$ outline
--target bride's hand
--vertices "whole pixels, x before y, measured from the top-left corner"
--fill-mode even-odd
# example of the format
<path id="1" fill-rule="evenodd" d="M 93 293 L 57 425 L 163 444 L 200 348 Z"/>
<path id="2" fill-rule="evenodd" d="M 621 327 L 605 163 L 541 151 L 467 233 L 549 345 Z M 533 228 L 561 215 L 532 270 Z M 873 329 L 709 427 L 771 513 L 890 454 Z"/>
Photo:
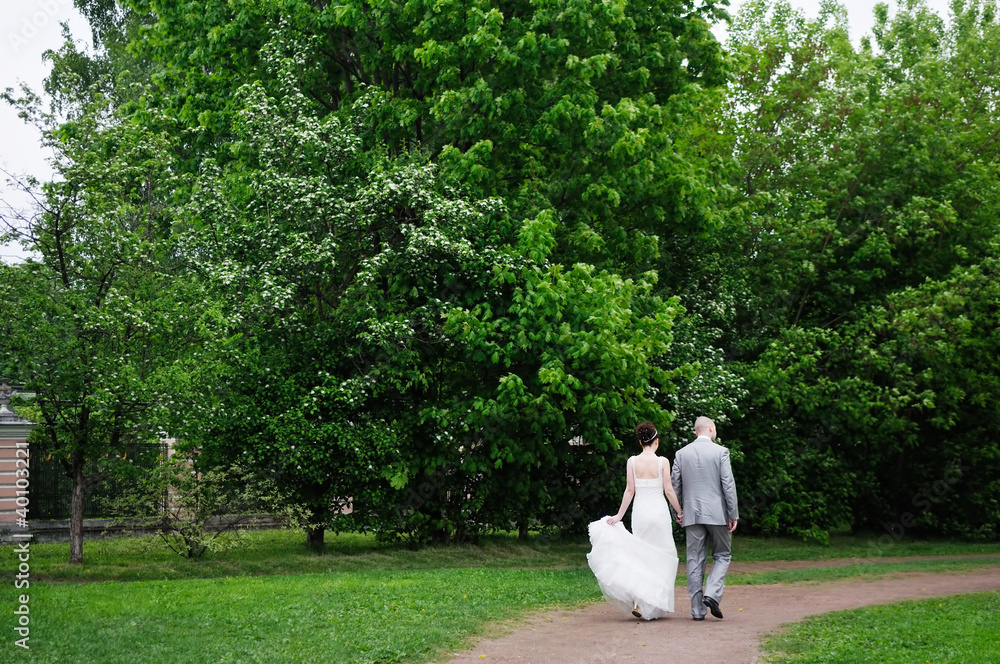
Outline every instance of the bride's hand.
<path id="1" fill-rule="evenodd" d="M 621 517 L 617 516 L 612 516 L 607 518 L 606 521 L 609 525 L 614 525 L 621 520 Z"/>

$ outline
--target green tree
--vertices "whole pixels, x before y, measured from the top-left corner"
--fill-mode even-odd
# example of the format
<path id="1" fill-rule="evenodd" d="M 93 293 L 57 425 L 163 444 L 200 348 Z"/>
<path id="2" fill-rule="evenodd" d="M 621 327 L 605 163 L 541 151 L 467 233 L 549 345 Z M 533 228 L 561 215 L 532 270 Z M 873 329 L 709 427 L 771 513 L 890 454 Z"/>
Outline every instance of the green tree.
<path id="1" fill-rule="evenodd" d="M 83 504 L 88 491 L 105 477 L 126 443 L 149 440 L 176 420 L 170 406 L 190 355 L 207 337 L 201 287 L 186 276 L 171 239 L 173 180 L 167 139 L 129 122 L 100 98 L 80 109 L 72 119 L 58 124 L 51 115 L 40 112 L 32 99 L 15 100 L 8 90 L 8 100 L 19 104 L 25 115 L 45 128 L 44 143 L 55 151 L 55 178 L 33 191 L 37 208 L 20 219 L 4 216 L 7 228 L 3 240 L 19 240 L 30 255 L 23 263 L 6 269 L 0 313 L 9 329 L 0 358 L 3 373 L 20 377 L 35 396 L 32 406 L 42 425 L 35 431 L 73 480 L 70 563 L 83 562 Z"/>
<path id="2" fill-rule="evenodd" d="M 238 93 L 236 133 L 240 158 L 223 167 L 206 160 L 185 213 L 192 229 L 188 249 L 242 322 L 211 424 L 199 435 L 207 454 L 236 457 L 270 469 L 298 502 L 310 509 L 309 545 L 320 549 L 326 527 L 362 527 L 371 522 L 365 513 L 379 494 L 403 487 L 412 473 L 400 450 L 408 444 L 415 416 L 405 400 L 412 390 L 428 389 L 447 340 L 440 332 L 442 315 L 468 286 L 463 281 L 489 273 L 495 251 L 478 252 L 469 238 L 488 239 L 496 204 L 472 205 L 449 194 L 437 184 L 432 167 L 363 151 L 354 130 L 335 116 L 322 114 L 298 89 L 297 74 L 303 70 L 306 57 L 297 45 L 286 52 L 278 42 L 265 46 L 276 88 L 268 92 L 262 84 L 245 85 Z M 353 518 L 340 518 L 340 508 L 353 505 Z"/>
<path id="3" fill-rule="evenodd" d="M 302 93 L 316 104 L 316 117 L 331 115 L 355 128 L 364 152 L 435 163 L 440 181 L 474 200 L 498 196 L 508 212 L 491 226 L 487 246 L 524 258 L 522 236 L 543 231 L 548 245 L 531 257 L 548 276 L 540 281 L 523 267 L 499 266 L 507 282 L 449 293 L 440 299 L 489 319 L 471 328 L 481 334 L 519 333 L 531 318 L 524 306 L 506 299 L 536 287 L 555 288 L 565 294 L 552 300 L 569 311 L 580 307 L 567 297 L 588 299 L 589 288 L 606 296 L 606 310 L 594 309 L 596 297 L 583 310 L 608 317 L 611 339 L 647 331 L 639 313 L 664 323 L 679 314 L 675 302 L 648 289 L 661 235 L 706 230 L 716 225 L 711 168 L 698 154 L 694 119 L 725 77 L 725 63 L 708 24 L 724 14 L 712 4 L 660 2 L 647 7 L 585 3 L 445 5 L 357 3 L 318 7 L 306 2 L 201 3 L 197 12 L 184 4 L 152 1 L 131 5 L 156 19 L 133 47 L 156 64 L 157 105 L 183 126 L 184 168 L 197 171 L 208 157 L 224 170 L 244 168 L 238 119 L 242 102 L 235 91 L 258 80 L 271 93 L 279 87 L 265 44 L 303 42 L 310 46 L 309 64 L 294 72 Z M 473 353 L 483 366 L 470 365 L 467 357 L 422 356 L 445 387 L 437 396 L 414 397 L 410 412 L 423 413 L 412 429 L 429 441 L 455 418 L 435 424 L 438 411 L 452 413 L 454 394 L 476 394 L 487 402 L 496 401 L 506 375 L 492 365 L 505 363 L 530 386 L 538 383 L 539 357 L 562 357 L 562 344 L 584 328 L 570 326 L 570 333 L 543 335 L 509 356 Z M 670 376 L 678 364 L 663 352 L 666 328 L 640 350 L 654 366 L 647 369 L 632 361 L 628 376 L 600 368 L 621 385 L 607 397 L 620 407 L 610 440 L 632 427 L 623 421 L 641 411 L 664 412 L 664 408 L 620 395 L 643 391 L 651 376 Z M 455 458 L 443 466 L 429 446 L 415 446 L 428 454 L 418 466 L 435 477 L 436 467 L 464 487 L 481 474 L 463 475 Z M 519 430 L 531 429 L 531 422 L 503 421 L 497 438 L 514 447 L 496 455 L 521 458 Z M 550 435 L 564 447 L 575 434 L 576 413 L 560 432 L 565 416 L 532 433 L 536 442 Z M 438 478 L 433 483 L 441 495 L 466 496 L 469 492 Z M 571 458 L 570 450 L 552 453 L 539 441 L 539 459 Z M 458 509 L 442 523 L 471 523 Z M 590 387 L 608 388 L 608 380 L 595 373 Z M 702 357 L 693 352 L 680 363 L 695 366 Z M 537 309 L 550 302 L 540 297 L 526 301 Z M 539 326 L 550 314 L 532 314 Z M 608 357 L 617 358 L 621 349 L 608 348 Z M 518 509 L 526 502 L 501 501 Z M 608 433 L 590 437 L 607 442 Z"/>
<path id="4" fill-rule="evenodd" d="M 373 120 L 363 136 L 367 147 L 386 145 L 395 155 L 410 150 L 426 153 L 439 163 L 443 180 L 477 198 L 500 196 L 518 222 L 549 210 L 555 211 L 556 259 L 562 263 L 586 262 L 631 277 L 643 272 L 658 248 L 656 238 L 666 226 L 702 230 L 712 226 L 714 193 L 684 142 L 706 93 L 724 84 L 726 71 L 721 48 L 708 28 L 726 14 L 714 4 L 667 0 L 638 5 L 557 0 L 552 2 L 368 2 L 360 0 L 318 6 L 304 0 L 250 3 L 204 2 L 193 12 L 190 4 L 150 0 L 134 4 L 158 19 L 136 48 L 156 63 L 163 106 L 191 128 L 190 143 L 213 157 L 231 137 L 232 93 L 241 85 L 268 76 L 259 51 L 277 29 L 284 39 L 309 39 L 315 46 L 313 64 L 302 78 L 304 92 L 332 113 L 350 109 L 359 96 L 377 91 L 370 110 Z"/>
<path id="5" fill-rule="evenodd" d="M 238 95 L 239 158 L 222 167 L 206 161 L 187 213 L 196 232 L 189 251 L 200 257 L 202 268 L 227 295 L 245 326 L 213 426 L 201 435 L 220 452 L 247 457 L 274 470 L 313 513 L 310 545 L 320 547 L 326 526 L 378 526 L 408 537 L 464 537 L 498 525 L 514 511 L 532 506 L 531 470 L 546 466 L 565 469 L 572 436 L 582 436 L 599 451 L 609 450 L 637 416 L 661 412 L 652 401 L 653 388 L 668 383 L 670 374 L 649 361 L 667 350 L 673 305 L 651 297 L 652 275 L 637 283 L 581 264 L 567 271 L 547 259 L 555 244 L 551 216 L 523 225 L 517 245 L 503 243 L 512 222 L 500 201 L 466 202 L 440 184 L 431 165 L 364 150 L 358 133 L 335 116 L 327 114 L 299 90 L 297 75 L 311 58 L 277 39 L 262 52 L 276 70 L 268 79 L 279 82 L 270 92 L 260 83 L 242 87 Z M 417 476 L 431 478 L 431 492 L 398 491 Z M 353 498 L 354 518 L 343 519 L 334 508 Z M 353 117 L 363 123 L 369 101 L 361 99 Z M 527 516 L 544 514 L 544 502 Z"/>
<path id="6" fill-rule="evenodd" d="M 684 317 L 671 289 L 683 282 L 699 307 L 698 281 L 675 275 L 671 249 L 682 237 L 716 230 L 717 161 L 704 158 L 702 142 L 709 136 L 698 116 L 717 99 L 728 70 L 709 23 L 725 15 L 715 4 L 665 0 L 641 7 L 620 3 L 365 3 L 321 5 L 300 0 L 246 3 L 133 0 L 124 9 L 109 0 L 83 2 L 119 78 L 152 84 L 127 104 L 149 126 L 170 126 L 177 170 L 197 178 L 178 181 L 177 198 L 193 200 L 184 218 L 197 229 L 198 242 L 184 250 L 225 294 L 243 320 L 212 426 L 196 435 L 231 452 L 267 456 L 313 507 L 315 545 L 336 498 L 380 494 L 400 532 L 451 538 L 491 527 L 552 520 L 559 492 L 588 476 L 594 498 L 614 489 L 602 474 L 637 417 L 653 417 L 667 428 L 671 409 L 690 417 L 698 407 L 733 407 L 739 380 L 719 366 L 715 330 L 702 333 L 703 322 L 725 320 L 703 310 Z M 384 380 L 377 393 L 312 412 L 314 392 L 375 374 Z M 431 478 L 427 489 L 395 505 L 384 482 L 399 486 L 417 476 Z M 434 227 L 453 247 L 405 244 L 413 225 Z M 275 54 L 287 55 L 307 46 L 309 58 L 276 68 Z M 675 319 L 685 335 L 676 355 L 668 349 Z M 363 230 L 344 235 L 346 213 L 366 222 Z M 374 485 L 363 483 L 369 465 L 385 470 Z M 353 285 L 373 273 L 371 284 L 356 292 Z M 305 464 L 284 461 L 315 452 Z M 695 370 L 713 370 L 699 385 Z"/>
<path id="7" fill-rule="evenodd" d="M 971 360 L 988 339 L 978 327 L 991 317 L 989 279 L 978 289 L 957 287 L 989 273 L 998 230 L 1000 142 L 996 59 L 981 54 L 1000 52 L 1000 28 L 992 1 L 955 4 L 949 25 L 919 2 L 907 2 L 891 19 L 886 5 L 876 5 L 874 35 L 856 48 L 848 41 L 844 8 L 827 1 L 814 21 L 784 3 L 748 2 L 732 27 L 732 45 L 741 61 L 728 116 L 741 166 L 733 182 L 741 189 L 746 224 L 742 247 L 756 296 L 740 322 L 743 342 L 733 349 L 746 364 L 753 416 L 745 422 L 746 473 L 756 478 L 750 509 L 759 527 L 819 536 L 832 526 L 877 527 L 916 511 L 910 498 L 935 482 L 948 463 L 995 457 L 996 445 L 976 439 L 992 416 L 958 405 L 995 376 L 995 362 Z M 916 523 L 943 531 L 995 534 L 995 516 L 985 527 L 968 519 L 972 501 L 996 502 L 993 483 L 986 481 L 965 510 L 925 507 Z M 946 364 L 936 359 L 943 334 L 953 342 Z"/>

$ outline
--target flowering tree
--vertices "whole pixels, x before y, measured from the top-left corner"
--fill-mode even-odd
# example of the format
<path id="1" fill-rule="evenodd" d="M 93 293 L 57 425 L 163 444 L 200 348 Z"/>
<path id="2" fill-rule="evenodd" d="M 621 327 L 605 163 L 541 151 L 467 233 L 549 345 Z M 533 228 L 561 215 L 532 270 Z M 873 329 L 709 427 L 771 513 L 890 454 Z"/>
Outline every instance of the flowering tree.
<path id="1" fill-rule="evenodd" d="M 54 149 L 56 178 L 36 190 L 26 183 L 38 207 L 31 213 L 4 217 L 7 239 L 17 239 L 30 254 L 22 264 L 6 268 L 0 299 L 0 315 L 9 329 L 0 356 L 0 373 L 18 376 L 35 395 L 31 407 L 42 425 L 31 434 L 61 463 L 72 482 L 70 563 L 83 562 L 83 504 L 89 490 L 109 473 L 129 442 L 154 440 L 172 420 L 171 404 L 188 370 L 186 362 L 207 338 L 205 294 L 178 260 L 170 232 L 173 217 L 170 201 L 174 185 L 168 139 L 132 122 L 100 98 L 77 106 L 69 121 L 57 122 L 52 115 L 41 113 L 31 97 L 16 101 L 26 116 L 44 127 L 45 145 Z"/>
<path id="2" fill-rule="evenodd" d="M 155 63 L 164 101 L 192 131 L 189 144 L 210 152 L 230 137 L 233 91 L 242 84 L 270 77 L 260 49 L 277 29 L 286 39 L 306 39 L 315 46 L 309 69 L 300 77 L 304 93 L 329 113 L 350 109 L 360 96 L 378 93 L 362 135 L 367 149 L 380 145 L 397 155 L 409 151 L 427 154 L 440 165 L 441 178 L 476 198 L 500 196 L 518 223 L 548 210 L 556 212 L 554 259 L 563 264 L 584 262 L 631 276 L 645 272 L 657 249 L 657 237 L 673 228 L 702 231 L 713 226 L 715 191 L 691 138 L 704 102 L 725 84 L 727 70 L 722 49 L 709 28 L 726 14 L 714 2 L 692 3 L 682 0 L 657 0 L 643 4 L 620 2 L 497 2 L 493 0 L 385 3 L 353 0 L 331 4 L 297 0 L 238 3 L 207 0 L 196 13 L 183 3 L 143 0 L 132 5 L 149 13 L 152 27 L 134 47 Z"/>
<path id="3" fill-rule="evenodd" d="M 352 526 L 365 525 L 365 514 L 378 515 L 382 527 L 452 537 L 497 523 L 500 504 L 528 511 L 531 505 L 531 469 L 546 465 L 565 469 L 569 439 L 581 435 L 603 452 L 617 445 L 617 436 L 638 414 L 661 413 L 652 400 L 653 386 L 667 383 L 670 375 L 649 361 L 667 350 L 672 312 L 650 296 L 652 276 L 635 283 L 581 264 L 568 271 L 548 260 L 554 244 L 552 223 L 543 218 L 523 227 L 515 243 L 509 243 L 510 218 L 499 200 L 468 202 L 442 186 L 432 165 L 364 150 L 358 131 L 335 116 L 325 114 L 301 92 L 298 76 L 308 60 L 300 45 L 276 38 L 262 53 L 274 70 L 272 90 L 254 83 L 239 89 L 239 159 L 223 167 L 206 161 L 186 213 L 193 231 L 186 250 L 226 295 L 245 335 L 234 344 L 231 369 L 210 427 L 200 434 L 208 447 L 270 467 L 314 513 L 309 542 L 319 548 L 325 527 L 338 524 L 338 508 L 353 498 Z M 401 489 L 416 476 L 436 477 L 436 491 L 413 503 Z M 361 98 L 350 116 L 361 125 L 370 119 L 369 100 Z"/>

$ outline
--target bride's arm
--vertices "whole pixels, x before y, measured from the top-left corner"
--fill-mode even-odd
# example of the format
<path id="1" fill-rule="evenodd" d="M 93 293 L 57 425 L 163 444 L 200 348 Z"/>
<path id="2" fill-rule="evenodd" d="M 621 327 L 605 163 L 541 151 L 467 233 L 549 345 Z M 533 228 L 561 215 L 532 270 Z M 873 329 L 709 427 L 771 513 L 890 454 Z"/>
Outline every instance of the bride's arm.
<path id="1" fill-rule="evenodd" d="M 632 461 L 631 457 L 627 463 L 626 473 L 627 479 L 627 485 L 622 498 L 622 502 L 618 513 L 614 516 L 608 517 L 607 522 L 609 525 L 613 525 L 621 520 L 633 498 L 635 492 L 634 477 L 634 471 L 632 467 Z"/>
<path id="2" fill-rule="evenodd" d="M 667 499 L 677 515 L 678 519 L 682 519 L 682 510 L 673 486 L 671 479 L 670 464 L 668 459 L 664 458 L 663 462 L 666 466 L 665 472 L 662 473 L 663 479 L 663 488 Z"/>

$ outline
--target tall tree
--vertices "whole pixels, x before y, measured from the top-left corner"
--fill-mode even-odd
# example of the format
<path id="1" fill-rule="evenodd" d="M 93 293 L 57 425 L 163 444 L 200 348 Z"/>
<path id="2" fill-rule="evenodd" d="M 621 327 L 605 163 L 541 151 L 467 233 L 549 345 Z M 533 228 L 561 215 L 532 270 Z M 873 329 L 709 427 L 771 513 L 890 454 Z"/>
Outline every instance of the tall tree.
<path id="1" fill-rule="evenodd" d="M 83 562 L 83 507 L 87 492 L 107 474 L 128 443 L 153 439 L 170 423 L 170 406 L 187 351 L 204 338 L 199 305 L 204 293 L 182 271 L 171 240 L 173 175 L 169 166 L 171 151 L 165 138 L 131 123 L 99 98 L 81 107 L 70 121 L 57 122 L 24 99 L 21 108 L 27 116 L 45 125 L 45 145 L 54 149 L 56 177 L 34 192 L 37 209 L 20 221 L 4 217 L 8 230 L 5 239 L 17 239 L 30 252 L 28 260 L 7 270 L 0 310 L 10 329 L 2 350 L 3 373 L 19 376 L 36 396 L 32 404 L 42 424 L 33 434 L 64 467 L 72 482 L 70 563 Z"/>
<path id="2" fill-rule="evenodd" d="M 965 324 L 966 316 L 988 321 L 991 263 L 998 232 L 1000 133 L 996 58 L 982 56 L 1000 52 L 1000 27 L 993 2 L 956 3 L 949 25 L 918 1 L 906 2 L 891 19 L 886 5 L 876 5 L 874 35 L 856 48 L 848 40 L 844 8 L 827 1 L 815 20 L 808 20 L 786 2 L 745 4 L 730 35 L 742 64 L 730 103 L 729 117 L 741 166 L 734 183 L 740 188 L 746 215 L 743 249 L 756 298 L 741 321 L 743 342 L 736 349 L 747 362 L 754 416 L 746 422 L 747 470 L 758 479 L 755 519 L 765 528 L 819 535 L 832 526 L 876 527 L 921 512 L 912 524 L 980 534 L 996 532 L 995 512 L 985 530 L 963 517 L 977 510 L 917 509 L 909 498 L 941 479 L 942 468 L 970 457 L 980 443 L 962 431 L 974 431 L 995 417 L 958 404 L 994 380 L 996 363 L 971 364 L 971 349 L 991 342 L 978 327 Z M 935 360 L 941 335 L 952 337 L 952 371 Z M 961 305 L 953 301 L 957 284 L 973 280 L 981 274 L 983 287 L 961 289 Z M 996 500 L 987 480 L 978 499 Z"/>
<path id="3" fill-rule="evenodd" d="M 247 84 L 236 94 L 238 158 L 223 166 L 206 161 L 187 211 L 194 232 L 190 248 L 246 324 L 218 414 L 202 438 L 216 453 L 245 455 L 274 470 L 313 512 L 309 543 L 319 549 L 326 526 L 340 527 L 337 507 L 353 497 L 352 527 L 371 526 L 410 537 L 462 538 L 501 524 L 519 509 L 522 521 L 545 513 L 545 504 L 532 503 L 531 470 L 545 465 L 565 470 L 570 458 L 570 437 L 582 436 L 602 452 L 617 446 L 615 435 L 637 416 L 661 413 L 651 399 L 652 387 L 667 384 L 671 375 L 651 362 L 668 348 L 671 311 L 650 295 L 652 276 L 636 283 L 582 264 L 567 271 L 547 259 L 555 244 L 551 217 L 523 225 L 516 244 L 505 243 L 513 223 L 500 200 L 465 201 L 440 183 L 432 164 L 362 148 L 365 99 L 358 101 L 352 127 L 302 94 L 298 77 L 310 60 L 302 46 L 277 38 L 261 51 L 275 85 Z M 416 477 L 430 477 L 431 490 L 419 494 L 397 491 Z"/>
<path id="4" fill-rule="evenodd" d="M 557 0 L 549 2 L 369 2 L 362 0 L 320 5 L 302 0 L 234 4 L 217 0 L 201 3 L 196 13 L 185 3 L 144 0 L 134 4 L 158 19 L 136 48 L 157 63 L 164 104 L 192 129 L 190 143 L 217 157 L 216 150 L 231 137 L 232 92 L 243 84 L 268 75 L 259 54 L 273 31 L 315 43 L 315 59 L 303 81 L 305 92 L 332 113 L 351 108 L 360 95 L 375 91 L 369 111 L 374 121 L 363 137 L 369 145 L 384 144 L 397 154 L 410 149 L 427 154 L 440 164 L 443 179 L 475 197 L 501 196 L 518 222 L 552 209 L 557 220 L 555 259 L 563 263 L 585 262 L 631 276 L 642 273 L 657 250 L 656 236 L 668 227 L 700 231 L 712 227 L 714 192 L 683 142 L 706 94 L 725 83 L 726 69 L 721 49 L 709 26 L 726 14 L 712 2 L 660 0 L 642 5 Z"/>
<path id="5" fill-rule="evenodd" d="M 245 167 L 243 147 L 252 141 L 239 128 L 244 99 L 235 91 L 258 81 L 272 95 L 281 86 L 269 61 L 269 44 L 308 43 L 310 59 L 294 72 L 299 88 L 315 105 L 316 119 L 331 115 L 355 130 L 365 153 L 435 164 L 438 181 L 474 201 L 499 196 L 507 211 L 475 247 L 531 258 L 543 272 L 537 275 L 520 263 L 496 265 L 495 284 L 456 288 L 454 278 L 440 300 L 465 312 L 465 326 L 448 328 L 470 346 L 466 355 L 423 355 L 441 389 L 402 402 L 421 418 L 411 429 L 430 442 L 456 420 L 473 402 L 487 404 L 497 442 L 489 448 L 455 442 L 451 447 L 490 452 L 484 466 L 511 464 L 511 482 L 548 491 L 525 470 L 528 464 L 573 457 L 567 441 L 583 428 L 603 452 L 630 428 L 624 421 L 643 411 L 670 420 L 663 405 L 653 406 L 647 396 L 672 391 L 661 383 L 681 363 L 696 367 L 701 354 L 665 355 L 669 323 L 680 311 L 669 295 L 650 288 L 659 250 L 661 235 L 707 231 L 716 225 L 714 182 L 689 129 L 704 103 L 725 80 L 725 63 L 708 24 L 724 14 L 711 3 L 659 2 L 643 7 L 572 2 L 504 5 L 482 3 L 429 6 L 421 2 L 316 6 L 309 2 L 201 3 L 196 13 L 183 4 L 152 0 L 131 4 L 156 19 L 133 47 L 156 65 L 157 105 L 183 126 L 181 168 L 197 172 L 209 158 L 230 175 Z M 611 390 L 591 398 L 609 402 L 589 426 L 569 399 L 561 406 L 572 413 L 536 422 L 539 406 L 501 409 L 517 417 L 499 422 L 494 404 L 510 398 L 515 374 L 533 399 L 543 399 L 554 374 L 541 379 L 543 367 L 570 351 L 584 353 L 588 383 L 573 375 L 558 390 Z M 460 473 L 457 451 L 444 463 L 431 444 L 406 446 L 427 456 L 413 467 L 430 473 L 440 496 L 471 496 L 466 485 L 482 480 L 482 471 Z M 544 328 L 564 311 L 580 310 L 569 327 L 520 342 L 531 321 Z M 606 316 L 609 333 L 575 351 L 569 341 L 587 340 L 586 326 Z M 527 488 L 497 502 L 519 509 L 541 504 Z M 464 515 L 460 504 L 441 524 L 486 523 Z M 487 335 L 500 352 L 475 350 Z M 543 298 L 535 289 L 559 291 L 559 297 Z M 627 363 L 612 363 L 623 353 L 636 353 Z M 278 171 L 299 167 L 288 157 Z M 645 316 L 661 326 L 651 334 Z M 597 430 L 613 421 L 612 434 Z M 524 303 L 512 299 L 533 293 Z"/>

